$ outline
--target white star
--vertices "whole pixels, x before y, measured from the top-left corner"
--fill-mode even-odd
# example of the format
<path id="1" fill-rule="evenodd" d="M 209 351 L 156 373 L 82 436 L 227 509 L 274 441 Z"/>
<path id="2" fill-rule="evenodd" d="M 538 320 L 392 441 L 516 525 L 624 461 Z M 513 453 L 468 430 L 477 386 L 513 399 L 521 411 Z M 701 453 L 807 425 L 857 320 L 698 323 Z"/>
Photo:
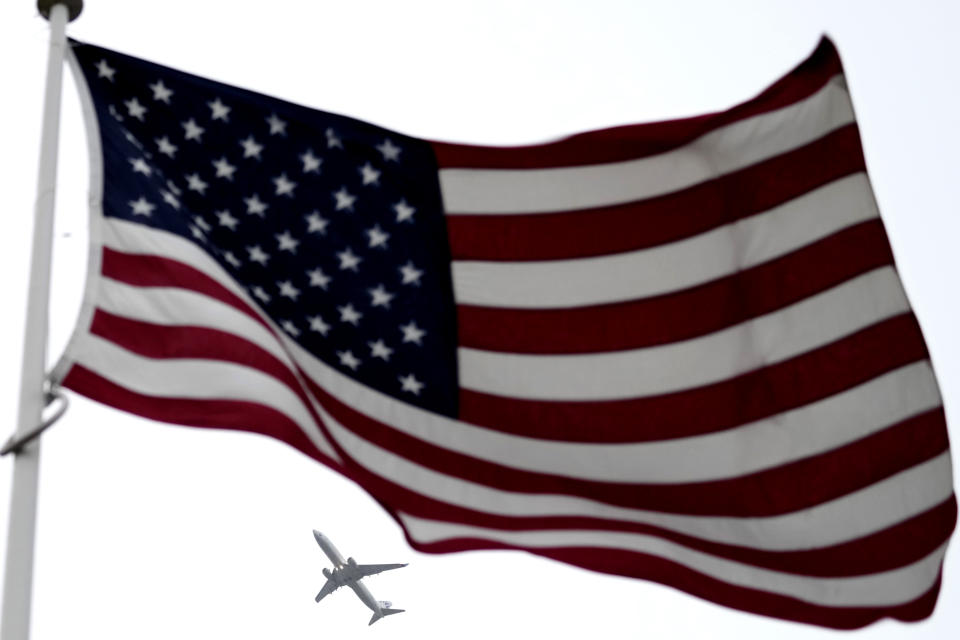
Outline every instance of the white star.
<path id="1" fill-rule="evenodd" d="M 211 225 L 204 220 L 201 216 L 198 215 L 193 217 L 194 223 L 201 229 L 205 232 L 209 232 L 211 229 Z"/>
<path id="2" fill-rule="evenodd" d="M 236 225 L 238 224 L 238 220 L 234 217 L 231 214 L 228 210 L 223 210 L 215 213 L 219 221 L 219 224 L 228 228 L 232 231 L 236 229 Z"/>
<path id="3" fill-rule="evenodd" d="M 399 327 L 403 334 L 403 343 L 412 342 L 421 345 L 421 339 L 427 332 L 418 327 L 413 320 L 407 325 L 402 325 Z"/>
<path id="4" fill-rule="evenodd" d="M 284 330 L 292 336 L 297 338 L 300 334 L 300 330 L 289 320 L 284 320 L 281 324 Z"/>
<path id="5" fill-rule="evenodd" d="M 200 142 L 202 134 L 204 133 L 205 129 L 197 124 L 193 118 L 182 123 L 185 133 L 185 139 Z"/>
<path id="6" fill-rule="evenodd" d="M 263 251 L 259 245 L 257 245 L 250 247 L 246 247 L 249 254 L 249 259 L 262 265 L 265 267 L 270 256 Z"/>
<path id="7" fill-rule="evenodd" d="M 413 265 L 412 261 L 408 261 L 405 265 L 403 265 L 398 269 L 401 271 L 402 279 L 402 284 L 410 284 L 418 286 L 420 285 L 420 279 L 424 272 L 418 269 Z"/>
<path id="8" fill-rule="evenodd" d="M 174 209 L 178 210 L 180 206 L 179 200 L 174 194 L 169 191 L 161 190 L 161 194 L 165 202 L 172 206 Z"/>
<path id="9" fill-rule="evenodd" d="M 340 270 L 351 270 L 355 272 L 358 271 L 358 266 L 362 259 L 362 258 L 354 254 L 349 247 L 343 251 L 336 254 L 340 261 Z"/>
<path id="10" fill-rule="evenodd" d="M 205 236 L 203 231 L 198 227 L 193 225 L 189 225 L 189 230 L 190 228 L 191 233 L 196 239 L 201 240 L 205 240 Z"/>
<path id="11" fill-rule="evenodd" d="M 279 250 L 284 251 L 288 251 L 295 255 L 298 243 L 300 242 L 291 235 L 289 231 L 285 231 L 281 234 L 276 234 L 275 237 L 279 244 Z"/>
<path id="12" fill-rule="evenodd" d="M 110 67 L 105 60 L 101 60 L 96 66 L 98 73 L 98 77 L 106 77 L 111 83 L 114 79 L 115 69 Z"/>
<path id="13" fill-rule="evenodd" d="M 228 161 L 224 155 L 221 158 L 212 162 L 216 170 L 216 177 L 221 178 L 225 178 L 232 181 L 235 172 L 237 168 Z"/>
<path id="14" fill-rule="evenodd" d="M 141 173 L 147 176 L 151 175 L 152 170 L 148 163 L 142 158 L 130 158 L 129 160 L 132 165 L 133 172 Z"/>
<path id="15" fill-rule="evenodd" d="M 369 229 L 365 232 L 369 238 L 369 248 L 375 248 L 379 247 L 385 249 L 387 248 L 387 241 L 389 237 L 389 234 L 385 232 L 376 224 L 373 228 Z"/>
<path id="16" fill-rule="evenodd" d="M 322 161 L 322 159 L 315 156 L 310 148 L 305 153 L 299 156 L 303 164 L 303 173 L 320 173 L 320 168 Z"/>
<path id="17" fill-rule="evenodd" d="M 254 194 L 253 196 L 243 199 L 247 206 L 247 213 L 263 217 L 268 205 L 260 200 L 257 194 Z"/>
<path id="18" fill-rule="evenodd" d="M 188 189 L 199 192 L 202 196 L 204 194 L 208 184 L 200 178 L 198 174 L 194 173 L 185 176 L 188 182 Z"/>
<path id="19" fill-rule="evenodd" d="M 379 185 L 379 179 L 381 172 L 373 167 L 368 161 L 366 164 L 362 166 L 359 170 L 362 176 L 363 185 L 373 184 L 375 185 Z"/>
<path id="20" fill-rule="evenodd" d="M 325 133 L 327 140 L 327 144 L 328 148 L 343 148 L 342 139 L 338 137 L 335 131 L 331 128 L 327 128 Z"/>
<path id="21" fill-rule="evenodd" d="M 293 286 L 292 282 L 288 280 L 279 282 L 277 284 L 280 290 L 280 296 L 287 297 L 295 302 L 300 293 L 300 290 Z"/>
<path id="22" fill-rule="evenodd" d="M 128 131 L 124 131 L 124 136 L 126 140 L 138 148 L 138 149 L 143 150 L 143 146 L 140 142 L 132 133 Z"/>
<path id="23" fill-rule="evenodd" d="M 355 371 L 360 364 L 360 360 L 353 355 L 351 351 L 347 350 L 348 351 L 338 351 L 337 353 L 341 365 L 345 366 Z"/>
<path id="24" fill-rule="evenodd" d="M 231 108 L 223 103 L 218 96 L 213 102 L 207 102 L 212 111 L 211 118 L 214 120 L 222 120 L 225 122 L 229 122 L 229 113 Z"/>
<path id="25" fill-rule="evenodd" d="M 239 143 L 244 149 L 244 158 L 254 157 L 260 160 L 260 154 L 264 146 L 256 142 L 252 135 L 241 141 Z"/>
<path id="26" fill-rule="evenodd" d="M 162 80 L 156 80 L 157 82 L 148 86 L 153 92 L 153 99 L 170 105 L 170 98 L 174 92 L 165 86 Z"/>
<path id="27" fill-rule="evenodd" d="M 296 183 L 289 180 L 284 173 L 273 179 L 273 181 L 276 187 L 276 195 L 286 195 L 289 197 L 293 197 L 293 192 L 296 186 Z"/>
<path id="28" fill-rule="evenodd" d="M 346 209 L 352 211 L 356 200 L 356 196 L 350 195 L 345 186 L 333 194 L 336 200 L 336 210 L 341 210 Z"/>
<path id="29" fill-rule="evenodd" d="M 133 215 L 143 215 L 149 217 L 156 206 L 149 202 L 142 195 L 138 200 L 127 203 L 131 206 Z"/>
<path id="30" fill-rule="evenodd" d="M 402 385 L 402 390 L 410 392 L 417 396 L 425 385 L 416 379 L 412 373 L 406 376 L 400 376 L 398 378 Z"/>
<path id="31" fill-rule="evenodd" d="M 169 139 L 165 136 L 155 140 L 159 148 L 159 152 L 170 157 L 173 159 L 178 147 L 170 143 Z"/>
<path id="32" fill-rule="evenodd" d="M 256 286 L 251 289 L 254 295 L 264 303 L 269 303 L 272 297 L 263 290 L 261 286 Z"/>
<path id="33" fill-rule="evenodd" d="M 319 332 L 325 337 L 331 328 L 329 324 L 324 321 L 321 316 L 317 315 L 317 316 L 306 317 L 310 324 L 311 331 Z"/>
<path id="34" fill-rule="evenodd" d="M 270 135 L 286 135 L 286 122 L 278 118 L 275 114 L 272 114 L 266 119 L 270 127 Z"/>
<path id="35" fill-rule="evenodd" d="M 118 113 L 114 105 L 112 103 L 108 108 L 109 113 L 113 118 L 119 122 L 122 122 L 124 119 L 122 115 Z"/>
<path id="36" fill-rule="evenodd" d="M 225 260 L 232 266 L 236 268 L 240 267 L 242 263 L 232 252 L 228 251 L 223 254 Z"/>
<path id="37" fill-rule="evenodd" d="M 169 190 L 176 195 L 182 195 L 182 190 L 177 187 L 173 182 L 173 181 L 168 179 L 166 182 L 166 184 Z"/>
<path id="38" fill-rule="evenodd" d="M 394 294 L 387 292 L 383 285 L 381 284 L 374 288 L 368 290 L 372 298 L 371 305 L 375 307 L 381 306 L 385 308 L 389 308 L 391 300 L 396 296 Z"/>
<path id="39" fill-rule="evenodd" d="M 390 139 L 385 139 L 384 142 L 376 147 L 382 154 L 385 161 L 399 161 L 399 156 L 401 152 L 401 149 L 395 145 Z"/>
<path id="40" fill-rule="evenodd" d="M 130 116 L 136 118 L 142 122 L 147 109 L 146 107 L 139 103 L 138 99 L 135 97 L 124 102 Z"/>
<path id="41" fill-rule="evenodd" d="M 364 315 L 353 308 L 352 304 L 348 304 L 344 306 L 338 306 L 337 308 L 340 313 L 340 320 L 343 322 L 350 323 L 357 327 L 359 319 Z"/>
<path id="42" fill-rule="evenodd" d="M 322 269 L 318 267 L 307 272 L 307 274 L 310 278 L 310 285 L 322 288 L 322 289 L 326 290 L 332 278 L 324 273 Z"/>
<path id="43" fill-rule="evenodd" d="M 404 199 L 394 205 L 393 208 L 397 215 L 396 222 L 413 221 L 413 216 L 416 211 L 416 209 L 408 204 L 405 199 Z"/>
<path id="44" fill-rule="evenodd" d="M 382 339 L 378 339 L 376 342 L 367 342 L 371 349 L 371 357 L 378 357 L 386 361 L 388 361 L 394 349 L 387 347 Z"/>
<path id="45" fill-rule="evenodd" d="M 322 235 L 326 235 L 326 229 L 329 221 L 321 216 L 318 211 L 314 211 L 305 217 L 308 223 L 308 233 L 317 232 Z"/>

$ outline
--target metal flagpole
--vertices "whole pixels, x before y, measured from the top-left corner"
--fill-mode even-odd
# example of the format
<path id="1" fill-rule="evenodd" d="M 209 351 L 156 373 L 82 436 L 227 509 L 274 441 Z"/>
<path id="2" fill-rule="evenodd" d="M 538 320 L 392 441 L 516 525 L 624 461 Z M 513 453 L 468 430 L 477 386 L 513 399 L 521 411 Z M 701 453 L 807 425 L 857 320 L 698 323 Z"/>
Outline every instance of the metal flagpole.
<path id="1" fill-rule="evenodd" d="M 45 377 L 49 290 L 57 160 L 62 70 L 66 43 L 65 32 L 67 22 L 77 17 L 82 9 L 82 0 L 37 0 L 38 9 L 50 22 L 50 34 L 37 195 L 35 213 L 22 368 L 18 423 L 15 438 L 35 433 L 41 422 L 45 399 L 44 383 Z M 35 439 L 12 448 L 15 452 L 5 572 L 0 640 L 28 640 L 29 633 L 40 448 L 39 439 Z"/>

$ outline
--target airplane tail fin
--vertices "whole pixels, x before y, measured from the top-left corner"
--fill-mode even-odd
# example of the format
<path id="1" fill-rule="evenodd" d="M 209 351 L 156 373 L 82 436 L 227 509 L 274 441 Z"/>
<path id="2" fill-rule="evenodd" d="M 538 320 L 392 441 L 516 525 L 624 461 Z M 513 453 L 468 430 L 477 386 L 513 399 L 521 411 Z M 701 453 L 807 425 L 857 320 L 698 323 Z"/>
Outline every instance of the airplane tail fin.
<path id="1" fill-rule="evenodd" d="M 387 608 L 383 608 L 377 612 L 373 615 L 368 624 L 368 626 L 372 624 L 383 617 L 403 612 L 405 610 Z"/>

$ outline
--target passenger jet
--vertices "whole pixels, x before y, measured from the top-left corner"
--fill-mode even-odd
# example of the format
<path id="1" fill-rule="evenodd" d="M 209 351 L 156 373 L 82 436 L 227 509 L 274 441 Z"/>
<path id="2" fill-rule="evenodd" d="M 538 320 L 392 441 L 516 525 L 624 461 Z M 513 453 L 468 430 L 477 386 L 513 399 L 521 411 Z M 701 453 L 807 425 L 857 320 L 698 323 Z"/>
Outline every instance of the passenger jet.
<path id="1" fill-rule="evenodd" d="M 374 612 L 368 624 L 371 625 L 382 617 L 402 612 L 403 610 L 390 608 L 392 603 L 385 601 L 377 601 L 366 587 L 360 582 L 362 578 L 390 570 L 408 566 L 403 564 L 358 565 L 352 557 L 345 560 L 330 540 L 320 532 L 314 530 L 313 534 L 318 544 L 333 564 L 333 570 L 323 568 L 323 574 L 328 580 L 315 598 L 316 602 L 320 602 L 326 596 L 343 586 L 349 586 L 364 604 Z"/>

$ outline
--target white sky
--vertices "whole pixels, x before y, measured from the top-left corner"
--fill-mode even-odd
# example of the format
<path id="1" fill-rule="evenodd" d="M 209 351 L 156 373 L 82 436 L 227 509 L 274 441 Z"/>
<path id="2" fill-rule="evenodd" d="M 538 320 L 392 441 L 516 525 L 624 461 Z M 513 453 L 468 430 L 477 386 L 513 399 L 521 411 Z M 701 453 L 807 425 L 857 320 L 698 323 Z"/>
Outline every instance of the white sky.
<path id="1" fill-rule="evenodd" d="M 960 148 L 959 3 L 954 0 L 700 1 L 353 0 L 349 2 L 200 0 L 88 0 L 84 13 L 67 31 L 79 39 L 314 107 L 351 115 L 420 137 L 491 144 L 526 143 L 597 127 L 693 115 L 730 106 L 752 96 L 807 56 L 823 32 L 831 34 L 843 58 L 864 142 L 871 177 L 903 280 L 924 330 L 952 422 L 960 421 L 960 311 L 956 281 L 960 275 L 960 187 L 956 150 Z M 387 514 L 359 488 L 282 444 L 257 436 L 174 427 L 143 421 L 74 397 L 66 418 L 44 437 L 34 597 L 33 638 L 318 638 L 342 633 L 397 638 L 583 637 L 628 638 L 823 638 L 836 632 L 731 611 L 652 583 L 599 575 L 516 552 L 480 552 L 430 557 L 412 552 Z M 0 169 L 6 231 L 0 238 L 5 313 L 0 342 L 0 438 L 15 425 L 32 210 L 34 204 L 47 29 L 31 0 L 0 3 L 3 104 Z M 73 81 L 65 75 L 50 359 L 57 357 L 73 325 L 85 271 L 87 155 Z M 345 554 L 367 563 L 409 561 L 411 566 L 367 581 L 375 596 L 408 611 L 367 629 L 369 613 L 349 591 L 315 604 L 326 560 L 310 535 L 312 527 L 326 532 Z M 858 633 L 859 638 L 947 639 L 960 631 L 960 564 L 955 546 L 947 555 L 944 586 L 935 616 L 920 625 L 883 622 Z M 5 540 L 12 459 L 0 459 L 0 529 Z"/>

